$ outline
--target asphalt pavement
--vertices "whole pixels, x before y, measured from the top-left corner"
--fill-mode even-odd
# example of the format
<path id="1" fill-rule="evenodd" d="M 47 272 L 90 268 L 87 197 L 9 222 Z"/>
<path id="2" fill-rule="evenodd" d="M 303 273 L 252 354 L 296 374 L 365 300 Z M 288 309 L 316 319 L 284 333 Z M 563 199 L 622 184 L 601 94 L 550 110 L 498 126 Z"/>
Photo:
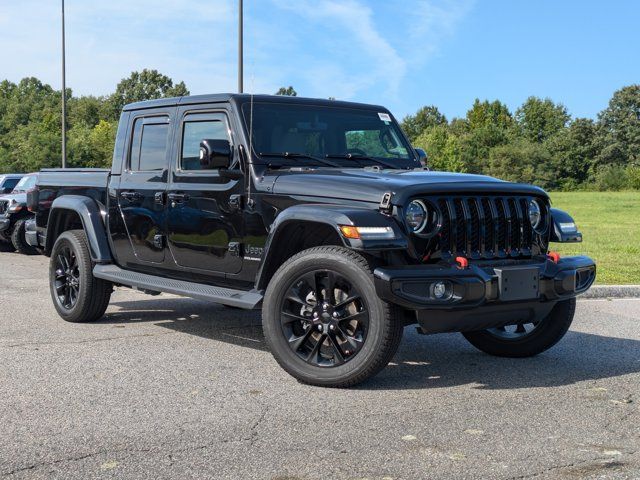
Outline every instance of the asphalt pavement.
<path id="1" fill-rule="evenodd" d="M 497 359 L 478 352 L 458 334 L 421 336 L 408 326 L 397 356 L 381 374 L 356 389 L 334 390 L 301 385 L 279 368 L 265 347 L 258 312 L 247 312 L 168 295 L 153 297 L 125 289 L 117 289 L 104 319 L 94 324 L 66 324 L 56 315 L 49 296 L 46 257 L 0 253 L 0 475 L 9 478 L 89 478 L 353 479 L 494 478 L 498 479 L 591 478 L 640 478 L 640 299 L 580 300 L 572 329 L 558 346 L 532 359 Z"/>

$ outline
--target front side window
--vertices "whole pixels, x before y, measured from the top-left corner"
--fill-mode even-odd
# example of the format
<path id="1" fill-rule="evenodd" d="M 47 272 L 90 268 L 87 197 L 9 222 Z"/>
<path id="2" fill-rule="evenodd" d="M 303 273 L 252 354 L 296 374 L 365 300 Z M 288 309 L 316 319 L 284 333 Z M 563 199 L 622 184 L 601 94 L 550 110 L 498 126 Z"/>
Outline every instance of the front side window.
<path id="1" fill-rule="evenodd" d="M 169 125 L 166 123 L 149 123 L 140 117 L 134 124 L 130 162 L 130 169 L 133 171 L 156 171 L 165 169 L 167 162 L 167 156 Z"/>
<path id="2" fill-rule="evenodd" d="M 226 124 L 221 120 L 198 120 L 190 121 L 188 120 L 184 122 L 183 130 L 181 160 L 181 169 L 191 171 L 201 170 L 201 165 L 199 156 L 200 150 L 200 142 L 205 139 L 220 140 L 228 140 L 228 134 Z"/>
<path id="3" fill-rule="evenodd" d="M 246 130 L 251 134 L 254 153 L 261 157 L 264 163 L 287 165 L 296 164 L 308 165 L 313 163 L 325 165 L 354 166 L 382 165 L 386 168 L 414 168 L 419 165 L 419 160 L 415 159 L 411 148 L 402 135 L 399 127 L 387 112 L 382 112 L 369 108 L 343 107 L 259 102 L 252 105 L 246 102 L 243 106 L 243 116 Z"/>

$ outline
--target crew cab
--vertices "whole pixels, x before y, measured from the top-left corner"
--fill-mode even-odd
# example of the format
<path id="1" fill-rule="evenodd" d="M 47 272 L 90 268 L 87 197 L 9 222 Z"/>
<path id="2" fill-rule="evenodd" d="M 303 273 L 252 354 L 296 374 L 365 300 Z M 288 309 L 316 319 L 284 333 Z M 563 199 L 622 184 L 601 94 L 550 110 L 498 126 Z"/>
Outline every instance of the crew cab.
<path id="1" fill-rule="evenodd" d="M 573 319 L 576 296 L 591 287 L 597 267 L 589 257 L 561 257 L 549 250 L 550 243 L 582 240 L 570 215 L 551 207 L 548 195 L 536 186 L 510 183 L 485 176 L 430 171 L 422 165 L 424 154 L 411 146 L 392 114 L 385 107 L 330 100 L 239 94 L 220 94 L 155 100 L 127 105 L 121 113 L 111 169 L 43 169 L 34 203 L 38 235 L 50 260 L 49 277 L 52 301 L 62 319 L 73 322 L 91 322 L 103 317 L 114 285 L 132 287 L 149 293 L 168 292 L 246 309 L 261 308 L 265 341 L 279 364 L 296 379 L 313 385 L 343 387 L 359 383 L 380 371 L 394 355 L 405 327 L 417 323 L 420 333 L 461 332 L 478 349 L 497 356 L 528 357 L 550 348 L 565 334 Z"/>

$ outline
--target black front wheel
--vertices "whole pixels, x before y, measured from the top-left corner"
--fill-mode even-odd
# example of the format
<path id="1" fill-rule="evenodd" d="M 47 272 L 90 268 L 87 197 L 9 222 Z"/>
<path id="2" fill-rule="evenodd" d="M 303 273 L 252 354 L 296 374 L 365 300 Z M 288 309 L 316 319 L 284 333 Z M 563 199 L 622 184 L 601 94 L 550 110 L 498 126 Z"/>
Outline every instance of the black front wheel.
<path id="1" fill-rule="evenodd" d="M 539 321 L 505 326 L 480 331 L 463 333 L 464 337 L 474 346 L 484 352 L 492 355 L 504 357 L 530 357 L 543 352 L 555 345 L 567 332 L 573 320 L 576 304 L 575 297 L 557 303 L 546 317 Z"/>
<path id="2" fill-rule="evenodd" d="M 396 351 L 401 338 L 403 327 L 402 315 L 396 308 L 380 300 L 376 295 L 371 268 L 366 259 L 357 253 L 342 247 L 327 246 L 314 248 L 301 252 L 284 263 L 271 280 L 267 289 L 263 306 L 263 325 L 266 342 L 275 358 L 286 371 L 302 382 L 319 386 L 336 387 L 352 386 L 374 375 L 386 366 Z"/>
<path id="3" fill-rule="evenodd" d="M 59 315 L 65 320 L 71 322 L 89 322 L 94 321 L 102 317 L 108 305 L 112 291 L 111 283 L 94 277 L 92 273 L 93 265 L 90 255 L 85 234 L 83 230 L 71 230 L 61 234 L 56 241 L 51 253 L 49 272 L 50 292 L 55 307 Z"/>

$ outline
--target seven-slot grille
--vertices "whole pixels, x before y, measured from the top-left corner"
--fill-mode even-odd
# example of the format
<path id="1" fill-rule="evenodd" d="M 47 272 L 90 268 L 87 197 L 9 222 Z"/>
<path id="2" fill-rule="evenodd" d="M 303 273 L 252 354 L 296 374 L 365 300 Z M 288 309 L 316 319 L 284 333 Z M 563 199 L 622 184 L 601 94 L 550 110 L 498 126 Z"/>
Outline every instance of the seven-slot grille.
<path id="1" fill-rule="evenodd" d="M 0 214 L 2 214 L 6 213 L 8 206 L 9 202 L 5 200 L 0 200 Z"/>
<path id="2" fill-rule="evenodd" d="M 528 204 L 532 197 L 510 196 L 461 196 L 432 199 L 438 206 L 442 215 L 442 226 L 439 236 L 439 249 L 444 257 L 460 255 L 477 259 L 484 258 L 530 256 L 532 252 L 534 233 L 528 216 Z"/>

